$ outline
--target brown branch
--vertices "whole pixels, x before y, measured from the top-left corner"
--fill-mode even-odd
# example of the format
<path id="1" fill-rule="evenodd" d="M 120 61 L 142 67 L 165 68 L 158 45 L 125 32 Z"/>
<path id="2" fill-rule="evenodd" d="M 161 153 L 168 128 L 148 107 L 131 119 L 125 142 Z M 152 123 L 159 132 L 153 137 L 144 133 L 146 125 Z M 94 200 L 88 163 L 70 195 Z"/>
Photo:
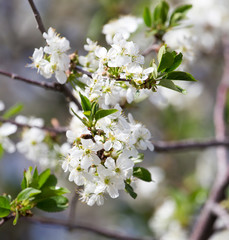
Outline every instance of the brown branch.
<path id="1" fill-rule="evenodd" d="M 23 82 L 49 90 L 60 92 L 64 94 L 68 100 L 72 101 L 77 105 L 79 109 L 82 109 L 80 104 L 73 94 L 70 89 L 69 89 L 64 85 L 55 82 L 51 83 L 48 83 L 44 81 L 39 82 L 39 81 L 32 80 L 24 77 L 19 76 L 19 75 L 0 70 L 0 74 L 8 77 L 14 80 L 22 81 Z"/>
<path id="2" fill-rule="evenodd" d="M 13 120 L 9 119 L 5 119 L 2 117 L 0 117 L 0 122 L 5 123 L 10 123 L 15 125 L 20 128 L 38 128 L 43 130 L 49 132 L 57 134 L 65 134 L 67 130 L 67 128 L 65 127 L 51 128 L 47 127 L 31 126 L 33 125 L 19 123 Z"/>
<path id="3" fill-rule="evenodd" d="M 227 138 L 223 140 L 212 139 L 208 140 L 197 141 L 199 140 L 191 140 L 175 141 L 171 142 L 161 141 L 152 141 L 152 142 L 154 146 L 154 151 L 159 152 L 163 152 L 180 151 L 184 151 L 197 149 L 200 150 L 205 148 L 214 147 L 226 146 L 229 147 L 229 139 Z"/>
<path id="4" fill-rule="evenodd" d="M 226 228 L 229 229 L 229 215 L 228 213 L 220 204 L 212 203 L 211 208 L 212 212 L 223 221 Z"/>
<path id="5" fill-rule="evenodd" d="M 2 218 L 0 218 L 0 226 L 4 225 L 6 222 L 15 217 L 12 213 L 7 216 Z"/>
<path id="6" fill-rule="evenodd" d="M 217 155 L 218 159 L 217 164 L 217 175 L 215 181 L 208 199 L 202 211 L 191 236 L 191 240 L 205 240 L 209 238 L 212 234 L 214 230 L 213 231 L 214 224 L 217 218 L 217 216 L 213 213 L 211 208 L 212 204 L 218 203 L 225 198 L 225 191 L 228 185 L 229 179 L 229 167 L 227 161 L 227 153 L 225 148 L 221 147 L 217 150 Z M 216 140 L 221 140 L 225 138 L 225 132 L 224 113 L 226 100 L 226 96 L 229 84 L 229 41 L 224 41 L 224 58 L 225 62 L 224 71 L 222 78 L 217 90 L 216 102 L 214 110 L 214 120 L 216 135 Z"/>
<path id="7" fill-rule="evenodd" d="M 46 218 L 38 217 L 35 216 L 31 217 L 26 217 L 25 219 L 29 221 L 29 222 L 38 223 L 49 225 L 53 225 L 60 226 L 67 228 L 76 229 L 90 232 L 103 236 L 110 238 L 112 238 L 122 240 L 146 240 L 146 238 L 138 238 L 122 235 L 124 234 L 117 233 L 94 226 L 90 223 L 91 224 L 80 224 L 82 223 L 75 224 L 71 223 L 61 220 Z M 152 238 L 147 238 L 152 240 L 154 239 Z"/>
<path id="8" fill-rule="evenodd" d="M 143 52 L 142 54 L 144 57 L 148 55 L 152 52 L 154 52 L 158 53 L 159 49 L 160 49 L 160 45 L 158 44 L 153 44 L 150 46 L 144 51 Z"/>
<path id="9" fill-rule="evenodd" d="M 42 33 L 46 32 L 45 28 L 40 15 L 33 1 L 34 0 L 28 0 L 29 3 L 31 7 L 33 12 L 38 25 L 39 26 L 37 26 L 41 33 L 44 34 Z"/>
<path id="10" fill-rule="evenodd" d="M 80 223 L 76 224 L 72 223 L 62 220 L 47 218 L 34 216 L 28 215 L 30 216 L 20 216 L 20 219 L 24 219 L 30 222 L 34 223 L 38 223 L 46 225 L 60 226 L 66 228 L 70 228 L 72 229 L 85 231 L 104 236 L 108 238 L 112 238 L 120 240 L 153 240 L 153 238 L 140 238 L 128 236 L 115 232 L 94 226 L 90 223 L 83 223 L 85 224 Z M 15 217 L 12 213 L 6 217 L 2 218 L 0 218 L 0 227 L 4 224 L 11 219 Z"/>

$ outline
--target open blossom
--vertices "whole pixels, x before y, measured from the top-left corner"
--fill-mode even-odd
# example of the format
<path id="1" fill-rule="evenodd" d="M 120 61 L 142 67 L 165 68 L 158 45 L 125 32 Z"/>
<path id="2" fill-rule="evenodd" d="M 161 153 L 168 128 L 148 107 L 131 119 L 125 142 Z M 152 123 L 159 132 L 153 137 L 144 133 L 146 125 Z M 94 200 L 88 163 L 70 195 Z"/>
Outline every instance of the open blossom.
<path id="1" fill-rule="evenodd" d="M 86 71 L 92 72 L 92 78 L 87 77 L 84 75 L 78 79 L 86 85 L 84 90 L 76 87 L 77 90 L 80 91 L 92 101 L 97 100 L 101 106 L 113 106 L 126 100 L 129 103 L 133 102 L 137 97 L 137 90 L 131 85 L 129 81 L 134 81 L 137 85 L 142 84 L 146 81 L 151 74 L 156 75 L 156 66 L 150 67 L 146 69 L 143 66 L 145 57 L 140 54 L 138 45 L 131 41 L 126 40 L 122 33 L 119 32 L 114 35 L 111 47 L 107 49 L 88 39 L 87 40 L 88 45 L 85 45 L 85 49 L 89 51 L 88 55 L 84 56 L 79 56 L 79 62 Z M 121 83 L 115 80 L 118 78 L 127 79 L 127 81 Z M 138 91 L 140 95 L 145 89 L 140 89 Z"/>
<path id="2" fill-rule="evenodd" d="M 104 203 L 104 197 L 107 193 L 112 198 L 117 198 L 120 191 L 125 189 L 125 184 L 127 180 L 134 188 L 133 168 L 134 166 L 134 160 L 138 155 L 138 149 L 146 149 L 147 147 L 153 150 L 153 146 L 150 143 L 150 133 L 143 125 L 135 122 L 133 118 L 127 119 L 123 116 L 121 107 L 117 104 L 116 107 L 118 111 L 115 113 L 98 120 L 95 126 L 97 130 L 95 134 L 92 134 L 87 128 L 85 132 L 81 130 L 86 128 L 84 125 L 77 124 L 77 131 L 82 135 L 74 134 L 74 125 L 71 124 L 70 130 L 66 134 L 73 146 L 68 152 L 67 156 L 62 163 L 62 167 L 64 171 L 69 173 L 69 181 L 73 182 L 77 185 L 83 187 L 79 193 L 81 201 L 85 202 L 92 207 L 95 203 L 100 206 Z M 81 116 L 82 112 L 75 108 L 77 114 Z M 74 140 L 74 135 L 76 136 Z"/>
<path id="3" fill-rule="evenodd" d="M 0 125 L 0 143 L 5 150 L 10 153 L 13 153 L 15 151 L 15 147 L 14 143 L 10 140 L 8 136 L 16 132 L 17 131 L 17 127 L 14 125 L 10 123 L 2 123 L 4 124 Z"/>
<path id="4" fill-rule="evenodd" d="M 112 44 L 114 35 L 117 33 L 122 33 L 125 39 L 128 39 L 130 36 L 130 34 L 136 31 L 139 25 L 140 24 L 142 23 L 142 19 L 134 17 L 135 16 L 123 16 L 119 18 L 120 19 L 110 21 L 110 22 L 105 25 L 104 26 L 102 31 L 106 36 L 106 40 L 108 44 Z"/>
<path id="5" fill-rule="evenodd" d="M 65 53 L 70 49 L 70 45 L 69 42 L 66 38 L 62 38 L 57 34 L 53 28 L 49 28 L 47 33 L 43 33 L 43 37 L 44 37 L 47 43 L 47 46 L 36 49 L 35 50 L 31 59 L 32 59 L 33 63 L 28 65 L 31 67 L 36 68 L 37 68 L 39 73 L 46 78 L 50 78 L 55 73 L 55 77 L 59 83 L 63 84 L 67 81 L 67 77 L 66 72 L 67 71 L 69 67 L 70 60 L 69 56 Z"/>

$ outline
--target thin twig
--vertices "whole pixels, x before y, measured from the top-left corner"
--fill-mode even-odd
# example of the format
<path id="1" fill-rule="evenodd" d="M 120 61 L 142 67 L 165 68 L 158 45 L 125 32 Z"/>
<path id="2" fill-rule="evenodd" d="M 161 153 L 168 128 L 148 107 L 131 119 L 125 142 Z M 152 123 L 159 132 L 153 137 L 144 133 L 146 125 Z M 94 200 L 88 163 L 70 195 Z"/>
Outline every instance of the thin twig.
<path id="1" fill-rule="evenodd" d="M 212 213 L 211 205 L 217 203 L 221 201 L 225 198 L 225 190 L 228 185 L 229 177 L 229 167 L 227 161 L 227 157 L 226 148 L 220 147 L 217 151 L 217 158 L 218 156 L 217 164 L 217 175 L 212 188 L 208 199 L 205 205 L 195 226 L 193 232 L 191 236 L 191 240 L 206 240 L 212 235 L 213 231 L 214 224 L 218 216 Z M 214 112 L 214 120 L 216 135 L 216 140 L 221 140 L 225 138 L 225 132 L 224 113 L 226 100 L 226 96 L 229 84 L 229 43 L 228 39 L 224 39 L 224 58 L 225 62 L 224 71 L 222 78 L 217 90 L 216 102 Z"/>
<path id="2" fill-rule="evenodd" d="M 0 70 L 0 74 L 8 77 L 14 80 L 22 81 L 23 82 L 49 90 L 51 90 L 63 93 L 69 100 L 74 102 L 78 107 L 80 109 L 82 109 L 81 105 L 72 93 L 70 89 L 69 89 L 64 85 L 55 82 L 49 83 L 48 83 L 44 81 L 37 81 L 26 78 L 13 73 L 5 72 L 7 71 Z"/>
<path id="3" fill-rule="evenodd" d="M 34 216 L 28 215 L 30 216 L 21 216 L 20 219 L 23 219 L 33 223 L 38 223 L 46 225 L 60 226 L 65 228 L 69 228 L 77 230 L 81 230 L 94 233 L 103 236 L 120 240 L 153 240 L 153 238 L 139 238 L 128 236 L 115 232 L 94 226 L 90 223 L 83 223 L 85 224 L 81 223 L 76 224 L 62 220 L 47 218 Z M 8 217 L 0 218 L 0 227 L 8 221 L 14 218 L 15 217 L 12 213 L 7 216 Z"/>
<path id="4" fill-rule="evenodd" d="M 61 127 L 55 128 L 45 127 L 33 126 L 29 124 L 25 124 L 19 123 L 13 120 L 9 119 L 5 119 L 2 117 L 0 117 L 0 122 L 5 123 L 10 123 L 15 125 L 20 128 L 38 128 L 48 132 L 51 132 L 57 134 L 65 134 L 67 130 L 67 128 L 65 127 Z"/>
<path id="5" fill-rule="evenodd" d="M 34 0 L 28 0 L 29 3 L 33 11 L 35 18 L 37 22 L 38 26 L 37 26 L 41 33 L 44 34 L 42 33 L 46 32 L 45 28 L 40 15 L 33 1 Z"/>
<path id="6" fill-rule="evenodd" d="M 60 226 L 67 228 L 82 230 L 89 232 L 90 232 L 103 236 L 110 238 L 112 238 L 122 240 L 146 240 L 146 238 L 139 238 L 128 236 L 122 235 L 124 234 L 117 233 L 94 226 L 90 223 L 91 224 L 80 224 L 82 223 L 75 224 L 71 223 L 61 220 L 46 218 L 38 217 L 35 216 L 31 217 L 24 218 L 30 222 L 43 224 Z M 152 240 L 154 239 L 152 238 L 147 238 Z"/>
<path id="7" fill-rule="evenodd" d="M 229 229 L 229 215 L 228 213 L 220 204 L 212 203 L 211 208 L 212 212 L 223 221 L 226 228 Z"/>
<path id="8" fill-rule="evenodd" d="M 227 138 L 223 140 L 212 139 L 208 140 L 201 140 L 203 141 L 195 140 L 191 140 L 175 141 L 171 142 L 163 141 L 152 141 L 152 142 L 154 146 L 154 151 L 157 152 L 163 152 L 180 151 L 184 151 L 198 149 L 200 150 L 205 148 L 214 147 L 225 146 L 229 147 L 229 139 Z"/>
<path id="9" fill-rule="evenodd" d="M 150 46 L 144 51 L 143 52 L 142 54 L 144 57 L 148 55 L 152 52 L 156 52 L 157 54 L 158 50 L 159 52 L 160 46 L 159 44 L 153 44 Z"/>

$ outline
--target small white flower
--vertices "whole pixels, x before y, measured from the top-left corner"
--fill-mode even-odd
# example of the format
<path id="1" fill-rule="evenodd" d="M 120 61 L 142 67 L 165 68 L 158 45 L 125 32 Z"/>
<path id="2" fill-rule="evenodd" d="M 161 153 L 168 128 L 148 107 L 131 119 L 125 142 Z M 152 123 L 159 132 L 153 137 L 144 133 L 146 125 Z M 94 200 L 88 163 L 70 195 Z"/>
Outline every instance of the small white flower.
<path id="1" fill-rule="evenodd" d="M 14 125 L 10 123 L 2 123 L 4 124 L 0 125 L 0 143 L 2 146 L 7 152 L 12 153 L 15 151 L 15 146 L 13 142 L 8 138 L 8 136 L 16 132 L 17 131 L 17 127 Z"/>

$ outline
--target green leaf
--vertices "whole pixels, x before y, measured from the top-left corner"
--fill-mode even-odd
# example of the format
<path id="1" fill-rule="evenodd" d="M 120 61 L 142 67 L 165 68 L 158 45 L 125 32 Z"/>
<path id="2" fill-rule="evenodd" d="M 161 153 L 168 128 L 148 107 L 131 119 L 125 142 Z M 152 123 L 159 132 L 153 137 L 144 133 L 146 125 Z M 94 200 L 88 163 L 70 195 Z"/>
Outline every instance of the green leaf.
<path id="1" fill-rule="evenodd" d="M 192 8 L 192 5 L 190 4 L 186 4 L 188 5 L 183 5 L 179 7 L 176 8 L 171 15 L 169 25 L 172 26 L 177 26 L 182 19 L 183 21 L 186 17 L 187 12 Z"/>
<path id="2" fill-rule="evenodd" d="M 42 201 L 51 197 L 60 196 L 67 193 L 71 193 L 70 192 L 68 189 L 59 187 L 45 187 L 47 188 L 42 188 L 42 190 L 41 194 L 38 195 L 33 202 L 38 203 Z"/>
<path id="3" fill-rule="evenodd" d="M 140 167 L 134 167 L 133 170 L 133 176 L 138 178 L 142 180 L 147 182 L 151 182 L 152 181 L 151 174 L 147 169 Z"/>
<path id="4" fill-rule="evenodd" d="M 55 187 L 57 183 L 57 179 L 54 175 L 50 175 L 41 188 L 41 190 L 44 188 L 49 187 L 53 187 L 54 186 Z"/>
<path id="5" fill-rule="evenodd" d="M 166 46 L 164 45 L 162 45 L 159 50 L 158 53 L 157 57 L 158 61 L 158 63 L 160 63 L 163 55 L 164 54 L 166 53 Z"/>
<path id="6" fill-rule="evenodd" d="M 4 151 L 2 144 L 0 144 L 0 159 L 3 157 Z"/>
<path id="7" fill-rule="evenodd" d="M 146 26 L 151 27 L 152 26 L 151 13 L 148 7 L 145 7 L 143 14 L 143 18 Z"/>
<path id="8" fill-rule="evenodd" d="M 91 111 L 84 111 L 83 113 L 89 120 L 91 116 Z"/>
<path id="9" fill-rule="evenodd" d="M 23 108 L 23 105 L 21 104 L 17 104 L 15 105 L 10 108 L 3 114 L 3 118 L 7 119 L 14 116 L 20 112 Z"/>
<path id="10" fill-rule="evenodd" d="M 50 169 L 47 169 L 41 173 L 38 178 L 38 189 L 39 189 L 47 182 L 49 178 L 51 173 Z"/>
<path id="11" fill-rule="evenodd" d="M 160 24 L 164 24 L 166 22 L 168 14 L 169 8 L 169 6 L 167 2 L 165 1 L 161 1 L 155 8 L 154 12 L 153 13 L 153 20 L 155 25 Z"/>
<path id="12" fill-rule="evenodd" d="M 17 199 L 19 201 L 27 200 L 28 199 L 40 193 L 41 193 L 41 191 L 37 189 L 29 187 L 30 188 L 27 188 L 23 190 L 18 194 Z"/>
<path id="13" fill-rule="evenodd" d="M 136 199 L 137 195 L 134 191 L 131 185 L 126 182 L 125 183 L 125 189 L 127 192 L 127 194 L 128 192 L 133 199 Z"/>
<path id="14" fill-rule="evenodd" d="M 167 52 L 163 54 L 161 58 L 161 62 L 160 60 L 157 71 L 160 72 L 161 72 L 167 68 L 169 68 L 173 65 L 174 61 L 174 58 L 172 53 L 168 52 Z"/>
<path id="15" fill-rule="evenodd" d="M 186 92 L 185 90 L 180 87 L 176 85 L 170 80 L 166 79 L 162 79 L 162 81 L 161 79 L 158 85 L 161 86 L 165 87 L 178 92 L 185 94 Z"/>
<path id="16" fill-rule="evenodd" d="M 14 227 L 17 223 L 19 218 L 19 213 L 17 208 L 16 210 L 15 214 L 16 213 L 13 223 Z"/>
<path id="17" fill-rule="evenodd" d="M 91 115 L 94 116 L 95 114 L 99 109 L 99 104 L 95 102 L 93 102 L 92 105 L 91 111 Z"/>
<path id="18" fill-rule="evenodd" d="M 118 111 L 117 109 L 100 109 L 102 110 L 98 110 L 95 114 L 95 120 L 98 121 L 98 120 L 114 113 Z"/>
<path id="19" fill-rule="evenodd" d="M 165 72 L 170 72 L 176 69 L 181 63 L 183 58 L 183 54 L 182 53 L 178 53 L 180 54 L 175 55 L 173 64 L 172 65 L 172 66 L 166 69 Z"/>
<path id="20" fill-rule="evenodd" d="M 163 76 L 163 79 L 175 80 L 186 81 L 196 81 L 196 79 L 189 73 L 184 72 L 180 71 L 172 71 L 174 72 L 170 72 Z"/>
<path id="21" fill-rule="evenodd" d="M 2 218 L 8 216 L 10 212 L 10 203 L 7 197 L 3 196 L 0 196 L 0 218 Z"/>
<path id="22" fill-rule="evenodd" d="M 30 168 L 26 171 L 24 171 L 24 176 L 21 184 L 21 188 L 24 189 L 30 186 L 30 185 L 32 181 L 32 172 L 31 174 L 32 170 L 32 167 L 28 167 Z"/>
<path id="23" fill-rule="evenodd" d="M 91 111 L 91 104 L 90 100 L 79 92 L 79 93 L 81 100 L 81 104 L 84 111 Z"/>
<path id="24" fill-rule="evenodd" d="M 66 197 L 62 196 L 56 196 L 44 200 L 38 203 L 37 203 L 36 207 L 44 211 L 51 212 L 56 212 L 65 210 L 68 206 L 68 199 Z"/>

